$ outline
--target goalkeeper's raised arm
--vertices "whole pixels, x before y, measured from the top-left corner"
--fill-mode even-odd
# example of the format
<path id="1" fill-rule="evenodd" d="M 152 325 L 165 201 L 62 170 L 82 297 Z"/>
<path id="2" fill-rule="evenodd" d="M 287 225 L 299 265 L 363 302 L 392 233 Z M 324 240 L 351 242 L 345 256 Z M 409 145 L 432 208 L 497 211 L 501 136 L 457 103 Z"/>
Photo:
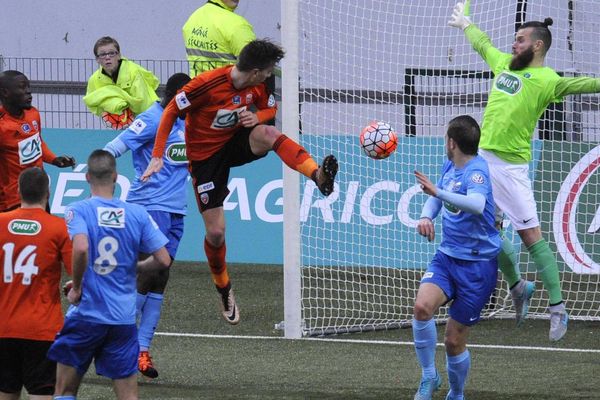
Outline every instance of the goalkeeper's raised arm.
<path id="1" fill-rule="evenodd" d="M 466 15 L 465 6 L 464 2 L 458 2 L 454 7 L 452 14 L 448 23 L 449 26 L 455 27 L 464 31 L 465 35 L 474 48 L 481 56 L 494 72 L 498 65 L 501 64 L 501 61 L 511 57 L 509 53 L 504 53 L 495 48 L 487 34 L 481 31 L 472 21 L 470 16 Z"/>

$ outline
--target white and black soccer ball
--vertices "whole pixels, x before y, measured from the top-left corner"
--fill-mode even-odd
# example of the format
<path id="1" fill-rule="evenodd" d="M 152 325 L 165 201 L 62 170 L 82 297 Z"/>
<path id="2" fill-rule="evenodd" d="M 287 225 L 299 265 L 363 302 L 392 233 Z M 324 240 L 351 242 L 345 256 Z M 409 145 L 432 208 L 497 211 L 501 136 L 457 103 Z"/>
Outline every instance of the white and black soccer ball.
<path id="1" fill-rule="evenodd" d="M 384 122 L 373 121 L 370 124 L 363 128 L 360 134 L 360 145 L 366 155 L 374 159 L 384 159 L 388 157 L 396 150 L 398 142 L 397 135 L 393 128 L 388 124 Z"/>

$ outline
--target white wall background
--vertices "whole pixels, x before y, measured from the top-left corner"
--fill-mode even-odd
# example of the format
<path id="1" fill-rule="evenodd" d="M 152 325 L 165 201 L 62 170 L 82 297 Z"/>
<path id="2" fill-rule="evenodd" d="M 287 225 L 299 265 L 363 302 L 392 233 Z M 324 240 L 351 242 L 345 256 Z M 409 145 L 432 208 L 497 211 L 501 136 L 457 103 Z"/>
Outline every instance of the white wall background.
<path id="1" fill-rule="evenodd" d="M 108 35 L 117 39 L 125 56 L 132 59 L 185 60 L 185 52 L 181 32 L 181 28 L 191 13 L 204 4 L 206 0 L 104 0 L 100 1 L 78 0 L 1 0 L 0 55 L 8 57 L 73 58 L 93 58 L 93 45 L 99 37 Z M 254 26 L 257 37 L 267 37 L 280 42 L 280 0 L 241 0 L 236 12 L 246 18 Z"/>

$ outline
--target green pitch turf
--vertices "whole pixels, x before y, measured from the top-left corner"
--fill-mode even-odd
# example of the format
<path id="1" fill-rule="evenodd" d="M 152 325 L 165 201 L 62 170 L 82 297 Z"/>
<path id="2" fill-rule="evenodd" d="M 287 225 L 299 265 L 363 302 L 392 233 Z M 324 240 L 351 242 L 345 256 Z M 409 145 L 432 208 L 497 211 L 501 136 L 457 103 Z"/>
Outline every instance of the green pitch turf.
<path id="1" fill-rule="evenodd" d="M 215 290 L 205 265 L 177 263 L 172 269 L 161 321 L 152 348 L 152 352 L 160 377 L 151 381 L 140 376 L 140 398 L 147 399 L 412 399 L 419 382 L 420 373 L 411 344 L 412 332 L 408 329 L 335 336 L 322 340 L 309 339 L 295 340 L 281 340 L 282 332 L 274 329 L 274 324 L 283 320 L 283 280 L 281 267 L 253 265 L 231 265 L 230 271 L 242 318 L 239 326 L 230 326 L 221 319 Z M 471 339 L 472 367 L 465 398 L 476 400 L 501 399 L 600 399 L 600 323 L 571 322 L 565 340 L 553 345 L 547 340 L 548 320 L 527 320 L 523 328 L 515 330 L 513 320 L 483 321 L 472 330 Z M 79 399 L 110 399 L 114 397 L 109 380 L 96 376 L 92 367 L 81 385 Z M 438 367 L 444 379 L 441 390 L 433 398 L 443 400 L 448 389 L 442 347 L 438 347 Z M 440 325 L 438 342 L 442 343 L 444 327 Z M 189 334 L 203 334 L 195 338 Z"/>

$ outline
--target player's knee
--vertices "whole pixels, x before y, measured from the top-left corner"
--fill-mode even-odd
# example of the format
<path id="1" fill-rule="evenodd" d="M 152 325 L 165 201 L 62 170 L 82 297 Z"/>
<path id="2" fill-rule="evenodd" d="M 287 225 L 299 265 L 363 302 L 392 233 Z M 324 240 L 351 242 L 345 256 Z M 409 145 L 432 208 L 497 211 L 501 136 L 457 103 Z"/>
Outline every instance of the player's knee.
<path id="1" fill-rule="evenodd" d="M 219 227 L 212 227 L 207 229 L 206 234 L 206 240 L 214 247 L 219 247 L 224 243 L 225 237 L 225 230 Z"/>
<path id="2" fill-rule="evenodd" d="M 432 305 L 424 301 L 416 301 L 414 307 L 413 311 L 414 317 L 417 320 L 425 321 L 433 318 L 434 309 L 433 309 Z"/>
<path id="3" fill-rule="evenodd" d="M 446 333 L 444 340 L 446 351 L 451 356 L 460 354 L 465 351 L 466 345 L 465 339 L 460 335 L 454 333 L 450 334 Z"/>

